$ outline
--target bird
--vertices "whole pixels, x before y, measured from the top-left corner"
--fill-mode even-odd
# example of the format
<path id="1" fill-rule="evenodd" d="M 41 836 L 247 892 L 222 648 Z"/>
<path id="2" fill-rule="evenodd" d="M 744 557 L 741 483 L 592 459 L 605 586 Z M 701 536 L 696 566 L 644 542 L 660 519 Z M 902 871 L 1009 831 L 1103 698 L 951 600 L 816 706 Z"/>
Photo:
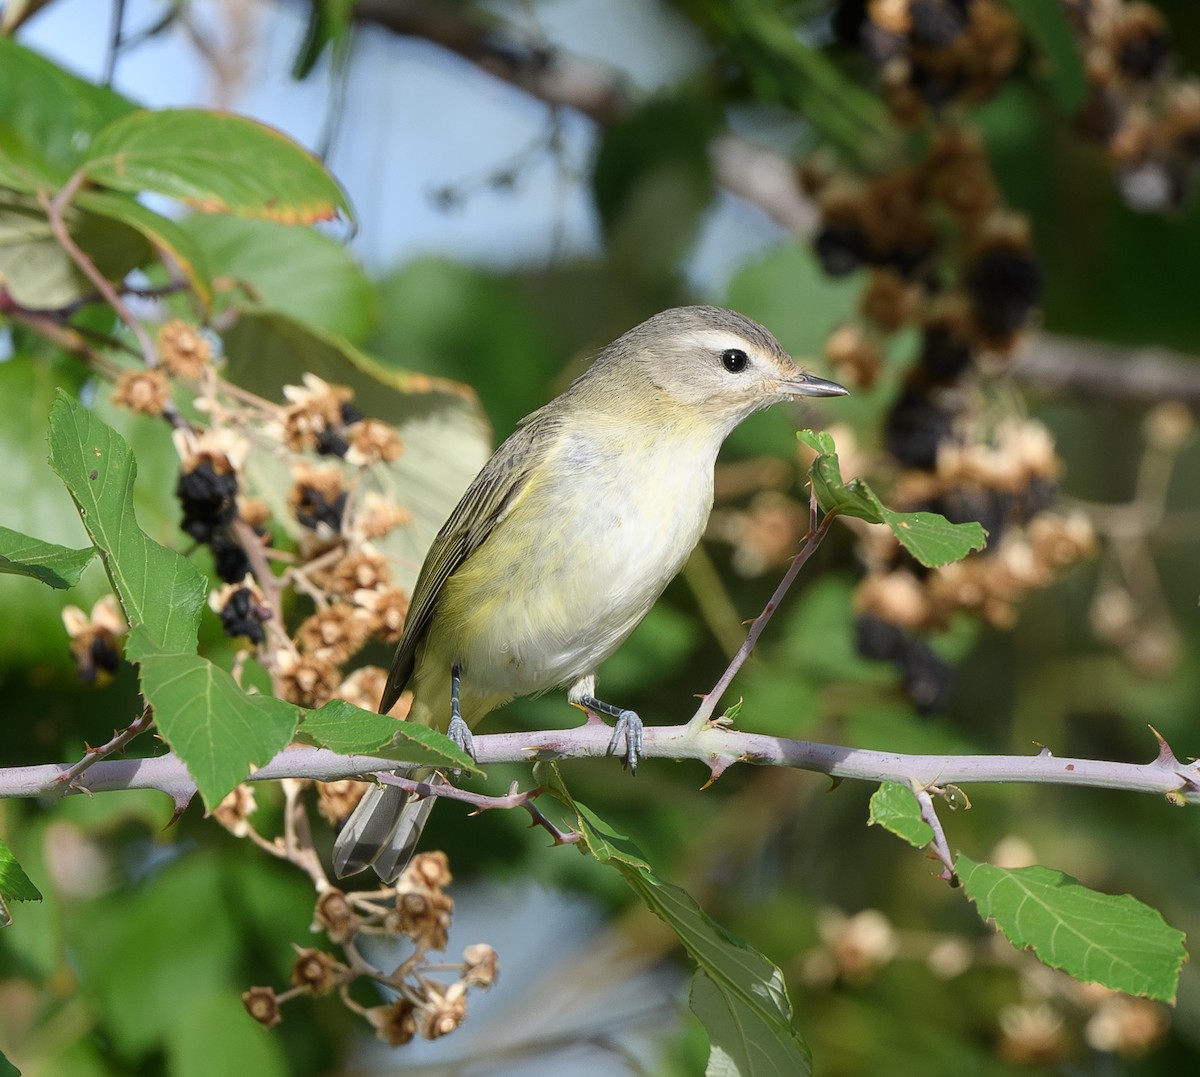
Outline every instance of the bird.
<path id="1" fill-rule="evenodd" d="M 803 371 L 766 328 L 740 313 L 713 306 L 685 306 L 659 312 L 611 342 L 563 393 L 525 418 L 487 461 L 437 534 L 421 567 L 378 710 L 386 715 L 407 688 L 413 693 L 407 720 L 439 728 L 470 753 L 473 728 L 486 714 L 513 699 L 565 686 L 569 703 L 615 720 L 609 751 L 635 770 L 643 742 L 640 716 L 596 697 L 596 670 L 632 632 L 698 544 L 712 510 L 715 460 L 722 443 L 739 422 L 767 406 L 795 398 L 845 396 L 845 387 Z M 415 798 L 394 784 L 370 786 L 334 841 L 333 866 L 340 878 L 372 866 L 384 882 L 394 881 L 411 859 L 435 797 Z M 408 776 L 436 782 L 448 779 L 427 769 Z"/>

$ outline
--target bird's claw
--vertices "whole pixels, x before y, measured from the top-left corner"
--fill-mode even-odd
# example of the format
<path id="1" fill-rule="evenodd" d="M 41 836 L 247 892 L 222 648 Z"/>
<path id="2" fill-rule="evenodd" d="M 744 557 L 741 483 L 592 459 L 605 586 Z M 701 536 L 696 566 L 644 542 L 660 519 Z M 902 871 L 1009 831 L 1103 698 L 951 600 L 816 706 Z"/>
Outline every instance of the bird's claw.
<path id="1" fill-rule="evenodd" d="M 447 731 L 447 735 L 456 746 L 474 761 L 476 760 L 473 737 L 469 727 L 462 717 L 456 714 L 452 716 Z M 456 780 L 459 772 L 455 772 Z"/>
<path id="2" fill-rule="evenodd" d="M 629 710 L 622 710 L 616 717 L 612 736 L 607 749 L 607 755 L 622 756 L 622 765 L 635 775 L 639 759 L 644 757 L 644 724 L 636 712 Z M 623 738 L 625 746 L 624 753 L 618 752 L 618 747 Z"/>

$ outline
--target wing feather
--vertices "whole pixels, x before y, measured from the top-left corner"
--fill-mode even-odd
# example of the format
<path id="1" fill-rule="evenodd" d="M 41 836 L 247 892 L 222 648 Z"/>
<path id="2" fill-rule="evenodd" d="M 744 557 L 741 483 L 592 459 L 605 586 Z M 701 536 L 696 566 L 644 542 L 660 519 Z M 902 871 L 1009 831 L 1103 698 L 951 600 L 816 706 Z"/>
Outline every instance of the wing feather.
<path id="1" fill-rule="evenodd" d="M 442 588 L 448 579 L 487 538 L 511 508 L 524 488 L 532 471 L 545 454 L 548 442 L 562 425 L 562 418 L 545 414 L 544 408 L 532 414 L 496 451 L 471 483 L 430 547 L 415 584 L 404 626 L 379 709 L 382 714 L 391 710 L 413 674 L 417 650 L 426 633 Z"/>

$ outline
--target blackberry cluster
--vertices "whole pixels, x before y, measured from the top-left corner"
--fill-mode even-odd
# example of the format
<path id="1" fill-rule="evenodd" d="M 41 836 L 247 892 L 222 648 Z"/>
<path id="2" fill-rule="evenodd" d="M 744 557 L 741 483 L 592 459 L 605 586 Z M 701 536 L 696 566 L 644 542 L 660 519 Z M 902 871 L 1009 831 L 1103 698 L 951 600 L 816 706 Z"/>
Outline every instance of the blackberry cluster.
<path id="1" fill-rule="evenodd" d="M 199 543 L 211 546 L 217 577 L 226 582 L 241 581 L 251 568 L 245 551 L 235 538 L 231 526 L 238 513 L 238 478 L 227 458 L 218 454 L 202 453 L 183 465 L 175 492 L 183 510 L 181 529 Z"/>

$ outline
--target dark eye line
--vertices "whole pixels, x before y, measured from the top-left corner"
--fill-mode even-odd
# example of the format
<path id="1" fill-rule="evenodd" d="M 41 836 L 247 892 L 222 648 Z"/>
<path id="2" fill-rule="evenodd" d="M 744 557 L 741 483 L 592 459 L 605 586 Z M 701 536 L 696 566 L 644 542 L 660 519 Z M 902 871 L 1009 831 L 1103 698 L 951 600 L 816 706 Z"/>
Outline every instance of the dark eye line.
<path id="1" fill-rule="evenodd" d="M 735 373 L 745 370 L 749 364 L 749 357 L 744 350 L 732 348 L 724 351 L 721 355 L 721 363 L 728 372 Z"/>

